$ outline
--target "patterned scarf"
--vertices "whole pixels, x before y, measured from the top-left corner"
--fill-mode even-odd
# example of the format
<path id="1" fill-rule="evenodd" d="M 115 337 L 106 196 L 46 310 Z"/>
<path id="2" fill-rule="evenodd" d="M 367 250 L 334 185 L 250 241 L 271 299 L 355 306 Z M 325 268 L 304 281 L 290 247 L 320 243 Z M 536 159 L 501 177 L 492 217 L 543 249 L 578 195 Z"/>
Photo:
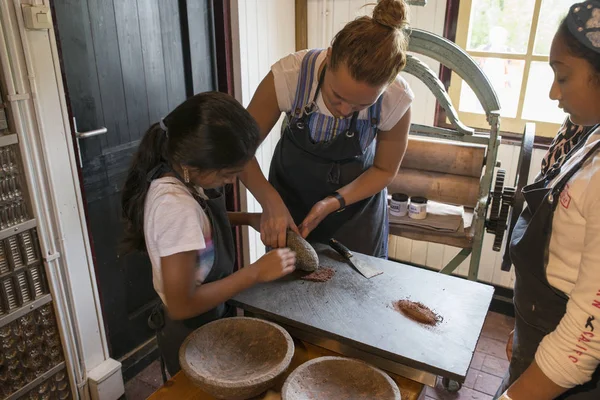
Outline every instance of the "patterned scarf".
<path id="1" fill-rule="evenodd" d="M 582 139 L 586 140 L 588 134 L 596 127 L 590 126 L 573 125 L 568 116 L 563 123 L 556 136 L 553 140 L 548 151 L 542 160 L 541 171 L 542 176 L 546 174 L 550 168 L 555 169 L 560 168 L 566 160 L 568 154 Z"/>

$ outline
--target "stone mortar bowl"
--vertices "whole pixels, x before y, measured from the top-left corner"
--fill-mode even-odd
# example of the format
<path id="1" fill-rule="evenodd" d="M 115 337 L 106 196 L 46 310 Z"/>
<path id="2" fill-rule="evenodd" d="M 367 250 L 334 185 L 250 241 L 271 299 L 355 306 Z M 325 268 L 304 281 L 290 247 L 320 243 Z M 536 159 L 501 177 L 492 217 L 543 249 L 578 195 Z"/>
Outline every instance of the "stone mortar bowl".
<path id="1" fill-rule="evenodd" d="M 357 400 L 401 400 L 400 390 L 394 381 L 382 371 L 360 360 L 340 357 L 320 357 L 306 362 L 293 371 L 286 380 L 282 389 L 282 400 L 329 400 L 334 399 Z"/>
<path id="2" fill-rule="evenodd" d="M 188 378 L 205 392 L 219 399 L 236 400 L 245 400 L 263 393 L 276 383 L 276 379 L 286 371 L 294 355 L 294 346 L 291 336 L 281 327 L 273 323 L 259 319 L 244 317 L 232 317 L 211 322 L 199 328 L 187 337 L 180 349 L 179 358 L 181 367 Z"/>

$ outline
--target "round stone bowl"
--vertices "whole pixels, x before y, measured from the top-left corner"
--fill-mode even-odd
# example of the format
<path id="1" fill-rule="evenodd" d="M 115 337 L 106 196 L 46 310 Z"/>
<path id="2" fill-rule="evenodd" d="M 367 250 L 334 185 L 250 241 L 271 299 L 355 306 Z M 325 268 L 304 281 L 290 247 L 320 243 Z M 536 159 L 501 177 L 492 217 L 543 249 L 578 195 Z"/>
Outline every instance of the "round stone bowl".
<path id="1" fill-rule="evenodd" d="M 267 391 L 286 370 L 291 362 L 294 352 L 294 346 L 291 336 L 281 327 L 273 323 L 259 319 L 243 317 L 232 317 L 214 321 L 199 328 L 187 337 L 180 349 L 179 358 L 181 367 L 188 378 L 205 392 L 219 399 L 238 400 L 245 400 Z"/>
<path id="2" fill-rule="evenodd" d="M 365 400 L 401 400 L 400 390 L 394 381 L 382 371 L 360 360 L 340 357 L 320 357 L 309 361 L 301 365 L 288 376 L 282 388 L 282 400 L 328 400 L 332 399 Z"/>

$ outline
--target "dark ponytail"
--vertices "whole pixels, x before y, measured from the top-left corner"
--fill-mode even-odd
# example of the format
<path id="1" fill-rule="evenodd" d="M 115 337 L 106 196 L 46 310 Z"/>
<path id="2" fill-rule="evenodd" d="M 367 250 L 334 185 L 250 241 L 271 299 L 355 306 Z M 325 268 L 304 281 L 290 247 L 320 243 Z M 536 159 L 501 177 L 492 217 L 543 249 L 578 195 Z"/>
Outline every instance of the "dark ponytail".
<path id="1" fill-rule="evenodd" d="M 122 212 L 125 222 L 125 234 L 122 246 L 124 252 L 136 250 L 145 251 L 145 242 L 143 230 L 144 222 L 144 215 L 143 211 L 146 197 L 148 190 L 150 184 L 147 179 L 148 174 L 154 166 L 167 161 L 166 150 L 167 148 L 166 143 L 167 139 L 166 132 L 160 127 L 159 123 L 154 123 L 144 135 L 141 141 L 137 151 L 134 155 L 125 183 L 122 193 Z"/>
<path id="2" fill-rule="evenodd" d="M 123 245 L 123 252 L 146 251 L 144 232 L 144 210 L 146 197 L 150 185 L 148 174 L 157 166 L 162 163 L 170 165 L 186 165 L 205 172 L 242 167 L 253 158 L 260 143 L 259 128 L 255 121 L 242 105 L 229 95 L 217 92 L 208 92 L 195 95 L 182 103 L 163 120 L 164 130 L 159 123 L 153 124 L 145 134 L 132 161 L 122 194 L 122 215 L 125 223 Z"/>

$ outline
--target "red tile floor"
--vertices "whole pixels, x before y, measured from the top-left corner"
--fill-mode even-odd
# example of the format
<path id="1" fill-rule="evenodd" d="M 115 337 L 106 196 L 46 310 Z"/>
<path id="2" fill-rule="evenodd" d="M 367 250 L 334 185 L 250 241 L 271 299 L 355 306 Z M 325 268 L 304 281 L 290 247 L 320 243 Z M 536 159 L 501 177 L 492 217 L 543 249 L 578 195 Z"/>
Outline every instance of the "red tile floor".
<path id="1" fill-rule="evenodd" d="M 426 392 L 426 400 L 491 400 L 497 389 L 508 367 L 505 350 L 508 335 L 514 326 L 514 319 L 494 312 L 489 312 L 474 356 L 465 382 L 461 390 L 456 393 L 450 393 L 443 389 L 440 380 L 435 388 L 427 387 Z M 162 385 L 162 381 L 159 364 L 157 360 L 125 385 L 126 396 L 127 400 L 144 400 Z"/>
<path id="2" fill-rule="evenodd" d="M 443 388 L 439 379 L 436 388 L 427 387 L 426 400 L 491 400 L 496 392 L 508 367 L 508 363 L 505 351 L 508 335 L 514 326 L 514 319 L 494 312 L 489 312 L 479 341 L 464 384 L 458 393 L 449 393 Z"/>

